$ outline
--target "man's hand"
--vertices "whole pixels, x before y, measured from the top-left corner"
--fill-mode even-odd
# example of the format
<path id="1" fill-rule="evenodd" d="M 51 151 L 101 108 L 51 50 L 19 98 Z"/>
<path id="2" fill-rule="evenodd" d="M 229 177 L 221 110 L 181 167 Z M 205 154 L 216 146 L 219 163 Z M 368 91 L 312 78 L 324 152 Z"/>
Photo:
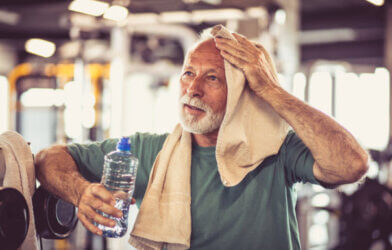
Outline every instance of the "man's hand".
<path id="1" fill-rule="evenodd" d="M 311 107 L 295 97 L 291 95 L 282 88 L 277 85 L 278 81 L 272 61 L 268 54 L 262 46 L 254 44 L 244 37 L 240 35 L 233 33 L 237 41 L 221 38 L 215 38 L 216 47 L 221 51 L 222 57 L 244 72 L 250 87 L 256 95 L 264 100 L 295 130 L 298 135 L 310 150 L 315 160 L 313 171 L 316 179 L 327 184 L 333 185 L 337 185 L 354 182 L 360 179 L 366 172 L 368 168 L 367 161 L 368 156 L 366 152 L 358 143 L 352 135 L 335 121 L 323 113 Z"/>
<path id="2" fill-rule="evenodd" d="M 102 231 L 92 223 L 94 222 L 110 227 L 115 227 L 115 221 L 103 216 L 96 211 L 98 210 L 112 216 L 120 218 L 122 217 L 122 211 L 114 207 L 116 203 L 116 201 L 112 193 L 107 190 L 102 184 L 92 183 L 86 187 L 81 196 L 78 203 L 78 218 L 86 228 L 95 234 L 102 235 Z M 134 199 L 132 199 L 132 204 L 136 203 Z"/>
<path id="3" fill-rule="evenodd" d="M 66 201 L 78 207 L 78 218 L 87 229 L 96 234 L 102 235 L 102 231 L 95 226 L 93 222 L 107 226 L 114 226 L 114 221 L 99 214 L 97 210 L 115 217 L 122 217 L 122 212 L 114 207 L 115 203 L 114 195 L 105 188 L 102 184 L 92 183 L 83 178 L 79 172 L 76 164 L 71 155 L 69 154 L 65 145 L 56 145 L 41 151 L 36 155 L 35 160 L 36 174 L 38 179 L 45 189 Z M 136 201 L 132 198 L 131 205 Z"/>
<path id="4" fill-rule="evenodd" d="M 267 87 L 276 85 L 278 81 L 272 61 L 264 48 L 258 44 L 257 46 L 245 37 L 235 33 L 233 33 L 237 41 L 223 38 L 215 38 L 215 42 L 216 46 L 221 52 L 222 57 L 238 68 L 243 71 L 251 89 L 258 95 Z"/>

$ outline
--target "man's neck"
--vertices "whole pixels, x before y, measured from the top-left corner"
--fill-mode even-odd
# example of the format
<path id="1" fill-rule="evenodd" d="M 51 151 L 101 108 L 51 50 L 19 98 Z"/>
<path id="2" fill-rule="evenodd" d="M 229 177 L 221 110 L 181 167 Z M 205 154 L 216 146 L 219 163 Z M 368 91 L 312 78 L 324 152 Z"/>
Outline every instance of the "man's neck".
<path id="1" fill-rule="evenodd" d="M 205 147 L 211 147 L 216 146 L 217 139 L 219 130 L 218 130 L 205 134 L 192 134 L 192 137 L 195 142 L 198 146 Z"/>

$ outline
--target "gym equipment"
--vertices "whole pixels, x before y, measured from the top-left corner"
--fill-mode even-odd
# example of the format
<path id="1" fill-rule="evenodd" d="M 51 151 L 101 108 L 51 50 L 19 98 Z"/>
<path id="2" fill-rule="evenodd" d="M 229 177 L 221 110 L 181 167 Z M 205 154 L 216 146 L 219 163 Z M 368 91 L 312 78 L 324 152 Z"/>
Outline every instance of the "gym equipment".
<path id="1" fill-rule="evenodd" d="M 47 239 L 63 239 L 68 237 L 75 227 L 77 222 L 76 209 L 73 205 L 55 197 L 44 189 L 45 188 L 39 187 L 34 194 L 33 199 L 34 214 L 37 232 L 40 237 Z M 1 249 L 17 249 L 23 242 L 27 234 L 29 226 L 29 214 L 27 204 L 22 194 L 17 190 L 13 188 L 0 188 L 0 243 Z"/>
<path id="2" fill-rule="evenodd" d="M 77 222 L 77 211 L 75 207 L 71 204 L 60 199 L 51 194 L 47 191 L 41 186 L 36 190 L 33 196 L 33 203 L 36 226 L 37 233 L 43 238 L 48 239 L 63 239 L 68 237 L 71 233 L 75 227 Z"/>
<path id="3" fill-rule="evenodd" d="M 339 230 L 339 245 L 333 249 L 335 250 L 352 249 L 360 250 L 371 249 L 374 244 L 383 245 L 385 250 L 392 249 L 392 191 L 375 180 L 367 179 L 365 183 L 353 194 L 349 196 L 342 194 L 342 205 L 340 209 L 341 216 Z"/>
<path id="4" fill-rule="evenodd" d="M 17 190 L 13 188 L 7 188 L 1 187 L 0 190 L 0 243 L 1 249 L 17 249 L 23 242 L 27 234 L 29 225 L 29 213 L 27 204 L 22 194 Z"/>

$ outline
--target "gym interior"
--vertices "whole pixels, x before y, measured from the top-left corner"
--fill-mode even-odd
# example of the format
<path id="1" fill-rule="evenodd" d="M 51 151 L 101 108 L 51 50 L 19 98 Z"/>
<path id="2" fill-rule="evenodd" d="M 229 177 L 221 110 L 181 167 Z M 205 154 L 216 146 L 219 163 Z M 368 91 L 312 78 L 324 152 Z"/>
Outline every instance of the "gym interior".
<path id="1" fill-rule="evenodd" d="M 384 0 L 195 0 L 0 0 L 0 133 L 16 130 L 28 143 L 33 155 L 54 144 L 82 143 L 120 137 L 138 132 L 159 133 L 170 133 L 178 122 L 178 104 L 179 82 L 183 61 L 202 30 L 219 24 L 262 44 L 274 59 L 281 87 L 304 102 L 330 116 L 350 132 L 369 155 L 369 168 L 365 176 L 358 182 L 328 189 L 310 183 L 296 183 L 296 212 L 300 243 L 303 250 L 320 250 L 361 249 L 382 250 L 392 249 L 392 143 L 391 139 L 392 1 Z M 128 233 L 123 237 L 114 239 L 98 236 L 87 230 L 77 219 L 77 208 L 41 188 L 37 179 L 33 198 L 38 247 L 45 250 L 82 249 L 135 249 L 128 243 L 129 235 L 138 212 L 137 205 L 130 205 Z M 16 240 L 16 249 L 25 239 L 28 224 L 18 228 L 9 228 L 14 222 L 0 209 L 3 243 Z M 0 207 L 4 205 L 11 193 L 0 195 Z"/>

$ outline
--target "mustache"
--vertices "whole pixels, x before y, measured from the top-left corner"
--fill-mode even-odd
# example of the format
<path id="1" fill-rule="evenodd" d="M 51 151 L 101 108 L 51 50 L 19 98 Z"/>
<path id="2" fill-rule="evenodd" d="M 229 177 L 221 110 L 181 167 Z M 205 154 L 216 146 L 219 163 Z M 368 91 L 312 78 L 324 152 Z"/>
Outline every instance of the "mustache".
<path id="1" fill-rule="evenodd" d="M 180 103 L 189 105 L 195 107 L 204 111 L 209 111 L 211 110 L 209 106 L 199 99 L 200 98 L 194 97 L 192 98 L 186 94 L 180 98 Z"/>

